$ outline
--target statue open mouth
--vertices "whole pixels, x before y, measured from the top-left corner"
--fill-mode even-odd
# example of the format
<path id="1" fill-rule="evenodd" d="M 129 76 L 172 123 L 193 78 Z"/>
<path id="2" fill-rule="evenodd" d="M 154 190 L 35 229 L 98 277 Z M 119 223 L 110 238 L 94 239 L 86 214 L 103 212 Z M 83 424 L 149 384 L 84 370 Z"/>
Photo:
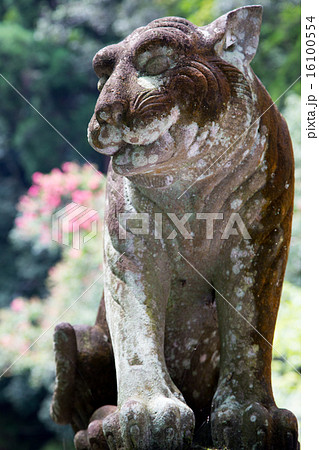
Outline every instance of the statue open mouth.
<path id="1" fill-rule="evenodd" d="M 135 155 L 131 162 L 135 162 L 140 167 L 149 160 L 151 164 L 169 159 L 173 152 L 166 152 L 173 145 L 173 140 L 169 133 L 170 128 L 177 122 L 180 114 L 179 108 L 176 106 L 170 110 L 169 114 L 162 117 L 153 119 L 149 124 L 144 125 L 143 121 L 139 126 L 132 129 L 124 125 L 116 126 L 106 123 L 101 125 L 93 115 L 88 130 L 88 140 L 90 144 L 95 150 L 108 156 L 114 156 L 119 154 L 118 160 L 120 165 L 124 165 L 124 161 L 128 161 L 131 153 Z"/>
<path id="2" fill-rule="evenodd" d="M 169 160 L 173 155 L 175 151 L 175 143 L 169 131 L 159 137 L 154 143 L 146 145 L 124 144 L 117 152 L 112 155 L 113 167 L 115 171 L 121 173 L 134 171 L 136 173 L 145 171 L 146 166 L 151 166 L 159 164 Z"/>

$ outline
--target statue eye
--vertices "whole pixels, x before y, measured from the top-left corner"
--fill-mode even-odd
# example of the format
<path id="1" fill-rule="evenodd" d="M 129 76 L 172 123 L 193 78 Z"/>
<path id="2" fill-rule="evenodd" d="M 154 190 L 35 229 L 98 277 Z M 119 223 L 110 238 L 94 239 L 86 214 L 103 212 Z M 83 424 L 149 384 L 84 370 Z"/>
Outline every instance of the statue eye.
<path id="1" fill-rule="evenodd" d="M 102 89 L 109 77 L 108 75 L 103 75 L 98 81 L 97 85 L 97 89 L 101 92 Z"/>
<path id="2" fill-rule="evenodd" d="M 149 75 L 158 75 L 169 69 L 172 65 L 172 61 L 171 60 L 168 56 L 163 55 L 159 55 L 149 59 L 145 65 L 144 67 L 144 71 Z"/>

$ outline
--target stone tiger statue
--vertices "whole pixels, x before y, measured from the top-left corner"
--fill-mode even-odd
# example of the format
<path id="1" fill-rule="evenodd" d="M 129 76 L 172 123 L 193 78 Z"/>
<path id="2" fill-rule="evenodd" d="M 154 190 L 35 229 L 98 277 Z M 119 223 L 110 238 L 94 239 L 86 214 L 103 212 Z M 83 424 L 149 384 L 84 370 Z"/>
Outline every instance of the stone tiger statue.
<path id="1" fill-rule="evenodd" d="M 159 19 L 135 31 L 120 43 L 103 48 L 94 57 L 93 66 L 98 78 L 99 97 L 88 130 L 88 139 L 93 149 L 112 157 L 107 177 L 105 229 L 105 290 L 96 325 L 91 328 L 61 324 L 55 332 L 57 383 L 52 406 L 52 416 L 57 421 L 74 425 L 76 449 L 179 449 L 199 445 L 231 449 L 299 449 L 296 419 L 290 411 L 276 408 L 271 385 L 272 343 L 289 246 L 293 208 L 294 164 L 291 143 L 286 123 L 250 66 L 258 45 L 262 11 L 261 6 L 247 6 L 230 12 L 207 26 L 198 27 L 183 18 L 170 17 Z"/>

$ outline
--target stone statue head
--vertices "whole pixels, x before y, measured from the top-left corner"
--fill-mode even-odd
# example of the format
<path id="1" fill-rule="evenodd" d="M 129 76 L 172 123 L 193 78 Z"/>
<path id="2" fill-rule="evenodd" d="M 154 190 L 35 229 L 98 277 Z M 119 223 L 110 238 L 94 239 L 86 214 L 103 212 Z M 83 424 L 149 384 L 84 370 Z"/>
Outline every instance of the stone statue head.
<path id="1" fill-rule="evenodd" d="M 136 30 L 120 43 L 103 48 L 94 56 L 93 67 L 99 79 L 98 86 L 100 93 L 88 130 L 88 138 L 92 147 L 99 152 L 113 157 L 113 168 L 117 173 L 128 176 L 139 174 L 166 174 L 185 166 L 197 164 L 198 158 L 206 153 L 217 154 L 216 146 L 220 147 L 227 146 L 243 132 L 251 122 L 252 115 L 253 93 L 251 86 L 252 73 L 249 64 L 255 54 L 258 44 L 261 22 L 262 6 L 250 6 L 228 13 L 207 26 L 197 27 L 185 19 L 172 17 L 155 20 L 148 25 Z"/>

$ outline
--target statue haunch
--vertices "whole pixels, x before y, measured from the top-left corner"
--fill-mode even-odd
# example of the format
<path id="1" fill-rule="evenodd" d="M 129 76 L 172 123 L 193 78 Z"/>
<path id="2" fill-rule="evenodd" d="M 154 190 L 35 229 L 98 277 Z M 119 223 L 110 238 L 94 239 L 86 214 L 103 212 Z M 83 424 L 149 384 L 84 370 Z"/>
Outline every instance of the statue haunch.
<path id="1" fill-rule="evenodd" d="M 95 150 L 112 157 L 107 179 L 105 230 L 105 293 L 95 327 L 75 327 L 61 323 L 56 332 L 57 383 L 51 413 L 56 421 L 74 425 L 76 449 L 179 449 L 197 445 L 232 449 L 298 449 L 297 421 L 291 412 L 276 407 L 271 388 L 272 343 L 289 245 L 293 207 L 294 169 L 292 149 L 287 125 L 249 65 L 258 47 L 262 10 L 261 6 L 249 6 L 232 11 L 206 26 L 198 28 L 184 19 L 173 17 L 159 19 L 135 31 L 121 43 L 103 48 L 97 53 L 93 63 L 100 93 L 88 131 L 89 142 Z"/>

